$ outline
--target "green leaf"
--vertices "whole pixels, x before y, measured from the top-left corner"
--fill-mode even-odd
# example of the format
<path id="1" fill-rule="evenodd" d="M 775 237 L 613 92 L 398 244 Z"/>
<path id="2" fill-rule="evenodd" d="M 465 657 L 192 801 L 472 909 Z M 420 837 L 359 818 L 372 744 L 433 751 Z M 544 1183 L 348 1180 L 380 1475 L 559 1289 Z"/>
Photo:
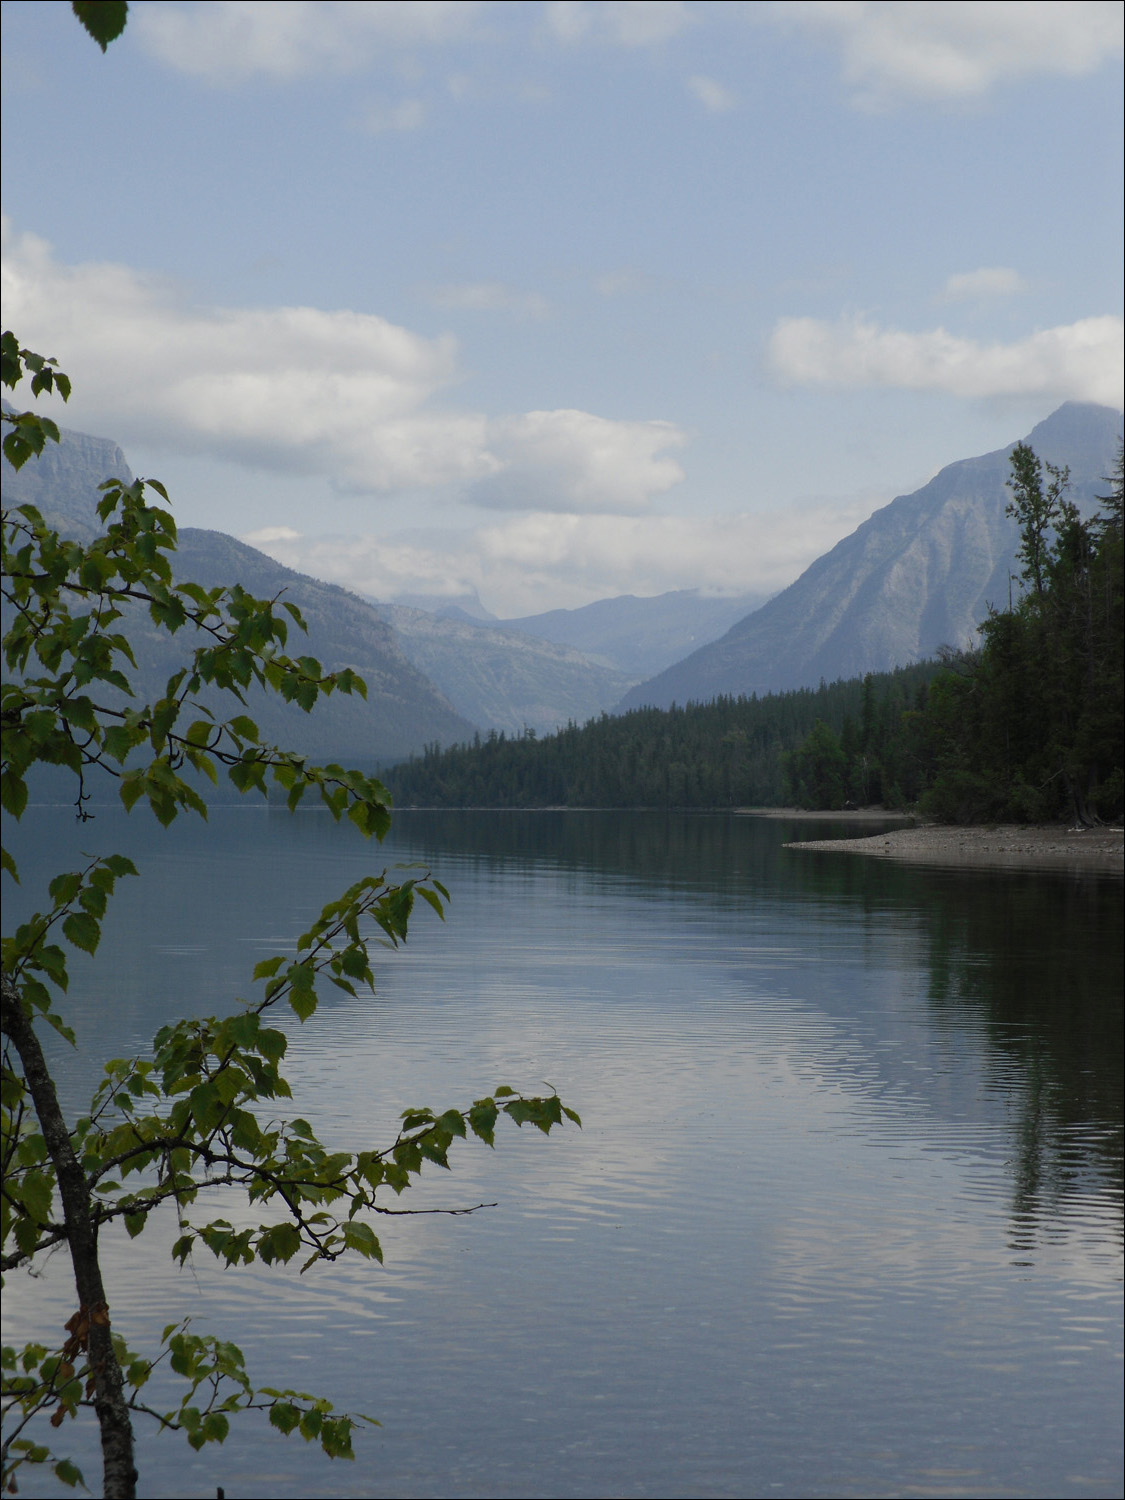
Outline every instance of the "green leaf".
<path id="1" fill-rule="evenodd" d="M 317 998 L 312 986 L 312 975 L 308 970 L 302 967 L 295 966 L 291 972 L 291 986 L 289 1002 L 292 1009 L 302 1023 L 307 1020 L 314 1014 L 317 1007 Z M 298 982 L 297 976 L 302 976 L 302 982 Z"/>
<path id="2" fill-rule="evenodd" d="M 264 1262 L 269 1264 L 276 1260 L 287 1262 L 295 1256 L 300 1248 L 300 1233 L 294 1224 L 286 1222 L 275 1226 L 263 1234 L 259 1241 L 259 1255 Z"/>
<path id="3" fill-rule="evenodd" d="M 445 921 L 444 905 L 441 898 L 435 892 L 424 885 L 418 885 L 416 889 L 418 894 L 432 907 L 441 919 Z"/>
<path id="4" fill-rule="evenodd" d="M 120 798 L 127 811 L 131 810 L 136 803 L 144 794 L 145 787 L 142 772 L 131 772 L 121 779 L 119 791 Z"/>
<path id="5" fill-rule="evenodd" d="M 260 1031 L 257 1041 L 257 1047 L 262 1056 L 272 1061 L 276 1061 L 283 1057 L 287 1049 L 288 1039 L 283 1032 L 272 1028 Z"/>
<path id="6" fill-rule="evenodd" d="M 221 1413 L 210 1413 L 204 1418 L 201 1428 L 201 1432 L 205 1441 L 222 1443 L 229 1434 L 229 1419 Z"/>
<path id="7" fill-rule="evenodd" d="M 104 53 L 110 43 L 122 34 L 126 26 L 128 7 L 127 0 L 72 0 L 72 10 L 85 29 Z"/>
<path id="8" fill-rule="evenodd" d="M 39 1224 L 45 1224 L 49 1218 L 53 1194 L 53 1179 L 42 1173 L 28 1173 L 16 1189 L 25 1211 L 31 1220 Z"/>
<path id="9" fill-rule="evenodd" d="M 477 1136 L 490 1146 L 494 1146 L 494 1131 L 498 1113 L 498 1109 L 494 1102 L 490 1099 L 476 1103 L 468 1112 L 469 1126 Z"/>
<path id="10" fill-rule="evenodd" d="M 297 1427 L 300 1421 L 300 1412 L 292 1403 L 278 1401 L 270 1408 L 269 1423 L 287 1435 Z"/>
<path id="11" fill-rule="evenodd" d="M 350 1221 L 343 1226 L 344 1240 L 346 1247 L 356 1250 L 367 1258 L 373 1258 L 382 1263 L 383 1255 L 379 1240 L 369 1224 L 358 1221 Z"/>
<path id="12" fill-rule="evenodd" d="M 301 1435 L 308 1441 L 319 1435 L 324 1418 L 323 1414 L 315 1408 L 301 1413 L 299 1424 Z"/>
<path id="13" fill-rule="evenodd" d="M 28 797 L 27 786 L 23 777 L 6 770 L 0 773 L 0 806 L 18 821 L 21 817 L 26 807 Z"/>
<path id="14" fill-rule="evenodd" d="M 344 973 L 354 979 L 368 978 L 370 971 L 366 950 L 361 946 L 351 945 L 339 955 L 341 967 Z"/>
<path id="15" fill-rule="evenodd" d="M 192 1117 L 200 1129 L 206 1131 L 217 1123 L 223 1108 L 215 1082 L 210 1080 L 196 1086 L 190 1092 L 190 1105 Z"/>
<path id="16" fill-rule="evenodd" d="M 85 1488 L 82 1472 L 71 1460 L 63 1459 L 55 1462 L 53 1468 L 56 1478 L 62 1483 L 72 1488 L 80 1485 Z"/>
<path id="17" fill-rule="evenodd" d="M 351 1435 L 354 1423 L 346 1418 L 333 1419 L 325 1416 L 320 1431 L 320 1440 L 322 1449 L 328 1457 L 355 1460 L 351 1442 Z"/>
<path id="18" fill-rule="evenodd" d="M 76 912 L 68 915 L 63 922 L 63 931 L 68 940 L 76 947 L 91 954 L 95 953 L 100 940 L 100 924 L 91 914 L 84 912 Z"/>

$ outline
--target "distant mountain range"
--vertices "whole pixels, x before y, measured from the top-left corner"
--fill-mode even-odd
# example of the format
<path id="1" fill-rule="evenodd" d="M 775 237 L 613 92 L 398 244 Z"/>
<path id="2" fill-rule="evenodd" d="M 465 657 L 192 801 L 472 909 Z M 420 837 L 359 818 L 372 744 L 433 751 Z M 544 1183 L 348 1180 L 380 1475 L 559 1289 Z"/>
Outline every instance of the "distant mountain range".
<path id="1" fill-rule="evenodd" d="M 404 595 L 390 605 L 371 600 L 382 618 L 393 626 L 404 653 L 434 682 L 461 714 L 482 726 L 518 733 L 530 728 L 541 734 L 612 709 L 631 684 L 675 662 L 699 644 L 719 638 L 733 623 L 765 600 L 763 594 L 716 597 L 685 589 L 646 599 L 629 595 L 517 619 L 498 619 L 485 610 L 476 596 Z"/>
<path id="2" fill-rule="evenodd" d="M 967 646 L 990 607 L 1007 605 L 1011 575 L 1016 574 L 1017 525 L 1005 515 L 1011 446 L 948 465 L 916 493 L 895 499 L 814 563 L 791 586 L 734 625 L 719 639 L 628 691 L 618 706 L 620 710 L 803 687 L 905 665 L 934 655 L 942 645 Z M 1070 467 L 1071 496 L 1085 513 L 1092 511 L 1115 461 L 1122 430 L 1122 413 L 1092 404 L 1067 403 L 1038 425 L 1025 439 L 1042 460 Z"/>
<path id="3" fill-rule="evenodd" d="M 492 622 L 476 620 L 456 609 L 442 615 L 394 604 L 376 604 L 377 613 L 392 626 L 402 651 L 439 689 L 460 713 L 477 725 L 520 735 L 527 728 L 548 734 L 572 720 L 581 723 L 597 713 L 611 709 L 638 674 L 627 674 L 555 641 L 492 627 Z"/>
<path id="4" fill-rule="evenodd" d="M 667 592 L 656 597 L 618 596 L 573 609 L 559 609 L 527 617 L 487 622 L 498 631 L 523 633 L 566 645 L 634 679 L 649 676 L 673 664 L 690 651 L 722 636 L 734 623 L 762 605 L 769 596 L 761 593 L 714 597 L 695 589 Z"/>
<path id="5" fill-rule="evenodd" d="M 338 696 L 322 701 L 314 715 L 258 694 L 252 710 L 265 736 L 312 756 L 388 762 L 436 741 L 445 744 L 471 738 L 477 729 L 548 733 L 572 719 L 581 722 L 611 707 L 640 673 L 627 673 L 588 659 L 571 646 L 517 631 L 485 629 L 458 606 L 445 618 L 401 606 L 380 604 L 295 572 L 226 533 L 182 527 L 176 557 L 176 574 L 211 587 L 236 581 L 255 594 L 270 598 L 281 592 L 301 609 L 310 627 L 299 652 L 316 656 L 329 671 L 350 664 L 368 682 L 368 701 Z M 5 505 L 35 504 L 51 526 L 88 542 L 102 529 L 96 510 L 99 484 L 107 477 L 133 478 L 121 447 L 110 441 L 63 428 L 61 439 L 17 472 L 5 466 Z M 140 613 L 132 627 L 138 638 L 139 691 L 152 697 L 181 660 L 183 642 L 156 631 Z"/>
<path id="6" fill-rule="evenodd" d="M 688 589 L 650 598 L 626 596 L 514 620 L 494 620 L 472 594 L 454 600 L 412 595 L 415 605 L 378 603 L 299 574 L 225 533 L 182 528 L 177 573 L 210 586 L 238 581 L 257 595 L 272 597 L 282 591 L 302 609 L 311 629 L 299 647 L 332 670 L 351 665 L 368 681 L 369 701 L 333 696 L 312 716 L 263 697 L 252 706 L 265 735 L 314 756 L 388 763 L 435 741 L 445 745 L 471 738 L 475 729 L 546 733 L 605 711 L 807 686 L 926 659 L 945 643 L 960 647 L 971 639 L 989 604 L 1005 605 L 1015 564 L 1016 527 L 1004 514 L 1009 448 L 949 465 L 923 488 L 884 507 L 767 603 L 754 594 L 722 599 Z M 61 442 L 4 479 L 5 505 L 33 503 L 62 531 L 88 540 L 98 532 L 97 485 L 110 476 L 132 479 L 122 450 L 110 441 L 64 430 Z M 1069 403 L 1037 426 L 1027 438 L 1041 458 L 1070 466 L 1073 498 L 1089 511 L 1115 461 L 1122 416 L 1107 408 Z M 154 694 L 178 662 L 181 646 L 137 616 L 142 692 Z"/>
<path id="7" fill-rule="evenodd" d="M 298 574 L 232 537 L 216 531 L 181 528 L 175 564 L 176 575 L 210 587 L 238 582 L 254 594 L 269 598 L 281 592 L 300 608 L 310 628 L 307 636 L 291 633 L 289 645 L 299 654 L 312 654 L 331 672 L 350 665 L 367 680 L 368 699 L 332 695 L 312 715 L 259 691 L 249 697 L 249 710 L 265 737 L 305 754 L 370 763 L 401 758 L 426 742 L 452 743 L 472 736 L 474 726 L 460 715 L 402 651 L 391 628 L 370 605 L 339 588 Z M 5 465 L 4 505 L 35 504 L 49 524 L 64 533 L 89 541 L 102 529 L 96 510 L 99 483 L 109 477 L 133 480 L 121 449 L 110 441 L 63 430 L 60 445 L 48 444 L 42 456 L 15 472 Z M 185 633 L 173 637 L 151 625 L 146 612 L 138 609 L 129 626 L 138 663 L 137 693 L 152 699 L 192 646 Z"/>

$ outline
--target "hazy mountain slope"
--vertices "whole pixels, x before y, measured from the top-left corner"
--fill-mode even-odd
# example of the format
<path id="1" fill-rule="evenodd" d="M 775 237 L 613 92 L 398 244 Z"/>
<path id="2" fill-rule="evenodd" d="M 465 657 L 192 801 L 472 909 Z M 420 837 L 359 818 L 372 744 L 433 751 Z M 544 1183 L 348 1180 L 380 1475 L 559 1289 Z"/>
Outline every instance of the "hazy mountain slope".
<path id="1" fill-rule="evenodd" d="M 790 587 L 732 627 L 724 637 L 627 692 L 620 708 L 710 700 L 713 696 L 794 688 L 903 665 L 931 656 L 942 644 L 966 645 L 990 605 L 1004 606 L 1016 564 L 1017 527 L 1006 515 L 1009 448 L 951 464 L 917 492 L 894 500 L 813 564 Z M 1085 512 L 1092 508 L 1114 463 L 1122 424 L 1121 414 L 1104 407 L 1069 402 L 1035 427 L 1027 439 L 1041 459 L 1071 467 L 1072 496 Z"/>
<path id="2" fill-rule="evenodd" d="M 408 593 L 397 595 L 389 603 L 439 616 L 476 621 L 492 621 L 497 618 L 483 606 L 475 590 L 455 596 L 419 593 Z M 383 601 L 372 600 L 378 604 Z"/>
<path id="3" fill-rule="evenodd" d="M 235 579 L 257 596 L 272 597 L 284 589 L 284 598 L 298 606 L 308 626 L 308 635 L 291 631 L 289 644 L 295 654 L 315 656 L 329 672 L 348 666 L 359 672 L 367 684 L 367 701 L 335 695 L 319 704 L 311 716 L 262 694 L 254 710 L 263 733 L 293 748 L 319 756 L 397 758 L 436 740 L 444 744 L 468 738 L 473 729 L 403 651 L 394 633 L 373 606 L 342 589 L 288 570 L 253 548 L 223 533 L 184 528 L 179 533 L 178 572 L 209 587 Z"/>
<path id="4" fill-rule="evenodd" d="M 281 593 L 302 610 L 310 630 L 307 637 L 294 629 L 288 642 L 296 655 L 313 654 L 328 671 L 351 665 L 366 679 L 369 699 L 333 695 L 310 715 L 267 694 L 253 693 L 249 708 L 266 738 L 321 759 L 389 759 L 401 757 L 435 740 L 445 743 L 470 737 L 473 729 L 401 651 L 389 626 L 371 605 L 341 589 L 295 573 L 224 533 L 182 528 L 175 563 L 176 575 L 210 586 L 239 582 L 254 594 L 269 598 Z M 48 446 L 43 457 L 5 475 L 4 506 L 34 503 L 50 523 L 66 533 L 89 539 L 101 528 L 96 513 L 98 486 L 106 476 L 132 480 L 120 448 L 111 442 L 63 430 L 61 444 Z M 172 638 L 155 628 L 140 609 L 130 621 L 138 663 L 138 694 L 153 697 L 193 644 L 185 631 Z M 220 698 L 208 705 L 218 710 Z"/>
<path id="5" fill-rule="evenodd" d="M 62 428 L 60 443 L 47 442 L 41 455 L 28 461 L 17 472 L 5 461 L 3 465 L 3 504 L 6 509 L 29 503 L 37 507 L 49 526 L 82 541 L 92 540 L 103 528 L 95 510 L 99 496 L 98 484 L 113 477 L 131 484 L 133 476 L 121 448 L 112 441 Z M 4 400 L 4 410 L 14 409 Z"/>
<path id="6" fill-rule="evenodd" d="M 299 711 L 262 699 L 256 709 L 263 731 L 311 754 L 392 758 L 419 749 L 427 742 L 469 738 L 477 727 L 521 733 L 527 725 L 547 733 L 573 719 L 580 722 L 612 706 L 635 678 L 588 660 L 572 648 L 518 633 L 487 631 L 446 599 L 447 616 L 369 601 L 296 573 L 224 533 L 181 528 L 176 571 L 208 586 L 237 580 L 253 593 L 271 597 L 281 589 L 303 610 L 311 631 L 300 647 L 330 668 L 349 663 L 364 675 L 375 713 L 342 697 L 325 701 L 311 721 Z M 42 458 L 9 475 L 5 485 L 5 504 L 34 503 L 52 525 L 88 540 L 101 529 L 96 513 L 99 483 L 108 476 L 133 479 L 121 448 L 107 440 L 65 430 L 60 445 L 49 444 Z M 179 650 L 139 620 L 145 682 L 174 671 Z"/>
<path id="7" fill-rule="evenodd" d="M 595 602 L 582 608 L 554 610 L 528 617 L 488 622 L 493 629 L 519 632 L 573 647 L 587 656 L 633 678 L 649 676 L 682 658 L 685 652 L 719 638 L 732 624 L 763 603 L 767 595 L 749 594 L 732 597 L 705 596 L 697 590 L 680 590 L 646 598 L 627 595 Z"/>
<path id="8" fill-rule="evenodd" d="M 547 734 L 573 720 L 580 723 L 615 704 L 631 681 L 627 675 L 594 662 L 571 648 L 517 633 L 491 629 L 485 624 L 452 614 L 444 616 L 396 605 L 377 605 L 380 615 L 393 626 L 404 654 L 444 693 L 458 713 L 476 724 L 518 734 L 528 727 Z"/>

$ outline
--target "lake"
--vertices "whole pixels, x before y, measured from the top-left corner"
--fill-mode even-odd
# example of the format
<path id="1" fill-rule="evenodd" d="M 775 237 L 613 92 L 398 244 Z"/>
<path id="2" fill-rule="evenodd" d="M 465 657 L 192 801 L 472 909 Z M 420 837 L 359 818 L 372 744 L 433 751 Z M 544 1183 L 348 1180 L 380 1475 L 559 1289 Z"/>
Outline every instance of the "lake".
<path id="1" fill-rule="evenodd" d="M 467 1143 L 414 1194 L 416 1207 L 498 1204 L 469 1216 L 381 1220 L 386 1268 L 359 1261 L 310 1270 L 220 1269 L 203 1253 L 181 1274 L 166 1257 L 172 1223 L 108 1250 L 114 1321 L 139 1344 L 182 1315 L 241 1344 L 256 1381 L 313 1390 L 384 1424 L 356 1438 L 357 1463 L 339 1464 L 247 1416 L 226 1445 L 199 1453 L 140 1424 L 141 1494 L 251 1496 L 1104 1496 L 1122 1491 L 1122 885 L 1107 876 L 935 868 L 784 849 L 786 840 L 831 836 L 835 825 L 738 816 L 641 813 L 402 813 L 381 850 L 317 812 L 214 808 L 208 830 L 187 821 L 167 832 L 108 808 L 81 829 L 65 809 L 30 810 L 12 838 L 24 884 L 6 899 L 6 930 L 77 849 L 130 853 L 147 879 L 121 883 L 97 961 L 75 955 L 70 1008 L 82 1051 L 58 1058 L 64 1096 L 73 1106 L 92 1092 L 89 1060 L 140 1051 L 167 1018 L 228 1008 L 259 958 L 287 949 L 321 904 L 374 864 L 422 861 L 452 890 L 447 923 L 421 909 L 405 950 L 378 958 L 376 996 L 328 994 L 306 1027 L 284 1016 L 295 1105 L 329 1141 L 352 1148 L 387 1143 L 403 1107 L 463 1105 L 503 1083 L 534 1092 L 548 1080 L 585 1123 L 551 1135 L 498 1129 L 496 1151 Z M 74 1306 L 68 1263 L 56 1255 L 40 1280 L 9 1276 L 4 1311 L 7 1342 L 61 1328 Z M 96 1488 L 100 1463 L 78 1432 L 69 1447 Z"/>

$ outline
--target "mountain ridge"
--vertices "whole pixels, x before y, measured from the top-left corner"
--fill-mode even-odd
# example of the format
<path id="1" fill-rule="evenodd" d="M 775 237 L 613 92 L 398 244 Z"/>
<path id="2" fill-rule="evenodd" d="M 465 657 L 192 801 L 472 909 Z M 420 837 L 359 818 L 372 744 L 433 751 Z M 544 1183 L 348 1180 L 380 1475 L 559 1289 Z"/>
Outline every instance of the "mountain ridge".
<path id="1" fill-rule="evenodd" d="M 492 629 L 533 635 L 575 648 L 591 658 L 635 679 L 651 675 L 680 659 L 684 650 L 718 639 L 736 621 L 765 603 L 769 594 L 749 592 L 733 596 L 707 595 L 698 588 L 670 591 L 654 596 L 619 595 L 572 609 L 556 609 L 532 616 L 484 622 Z"/>
<path id="2" fill-rule="evenodd" d="M 319 758 L 395 760 L 430 743 L 469 740 L 478 729 L 544 733 L 609 709 L 636 677 L 591 661 L 571 647 L 515 632 L 492 633 L 459 608 L 442 617 L 373 600 L 293 570 L 226 532 L 179 526 L 175 573 L 210 587 L 237 581 L 254 594 L 271 598 L 281 591 L 301 609 L 311 630 L 300 651 L 316 656 L 329 671 L 351 665 L 368 683 L 369 701 L 337 695 L 322 701 L 312 721 L 297 708 L 254 694 L 254 711 L 264 735 Z M 114 441 L 63 428 L 59 444 L 48 443 L 41 456 L 5 476 L 5 505 L 35 504 L 51 527 L 88 543 L 104 529 L 96 511 L 101 481 L 111 476 L 130 484 L 134 478 L 122 449 Z M 139 634 L 138 662 L 146 697 L 177 667 L 184 646 L 162 641 L 141 610 L 130 626 Z"/>
<path id="3" fill-rule="evenodd" d="M 475 726 L 460 715 L 401 650 L 391 628 L 368 603 L 338 587 L 295 572 L 226 533 L 180 526 L 174 562 L 174 575 L 211 587 L 239 582 L 256 596 L 273 597 L 281 592 L 302 611 L 310 630 L 300 638 L 299 653 L 315 655 L 328 673 L 350 666 L 367 681 L 368 698 L 335 694 L 321 701 L 314 716 L 257 688 L 246 699 L 265 739 L 317 758 L 347 758 L 367 763 L 400 759 L 430 740 L 448 744 L 472 736 Z M 104 529 L 96 511 L 100 482 L 109 477 L 132 483 L 134 478 L 120 446 L 110 440 L 62 429 L 59 444 L 48 444 L 40 457 L 5 473 L 5 507 L 34 504 L 50 527 L 88 543 Z M 141 699 L 158 697 L 168 676 L 180 667 L 191 645 L 185 633 L 173 637 L 153 625 L 145 609 L 139 606 L 128 611 L 128 627 L 137 659 L 136 688 Z M 198 698 L 214 711 L 230 712 L 229 702 L 205 692 Z"/>
<path id="4" fill-rule="evenodd" d="M 707 700 L 719 695 L 782 691 L 909 664 L 933 654 L 944 645 L 962 647 L 970 643 L 989 607 L 1007 602 L 1010 575 L 1017 570 L 1018 527 L 1004 512 L 1010 496 L 1004 485 L 1013 443 L 992 452 L 946 465 L 921 489 L 891 501 L 809 566 L 793 584 L 737 623 L 724 636 L 625 693 L 616 710 Z M 1084 513 L 1091 511 L 1116 457 L 1122 418 L 1114 409 L 1070 401 L 1035 426 L 1026 440 L 1043 460 L 1072 468 L 1071 495 Z"/>

